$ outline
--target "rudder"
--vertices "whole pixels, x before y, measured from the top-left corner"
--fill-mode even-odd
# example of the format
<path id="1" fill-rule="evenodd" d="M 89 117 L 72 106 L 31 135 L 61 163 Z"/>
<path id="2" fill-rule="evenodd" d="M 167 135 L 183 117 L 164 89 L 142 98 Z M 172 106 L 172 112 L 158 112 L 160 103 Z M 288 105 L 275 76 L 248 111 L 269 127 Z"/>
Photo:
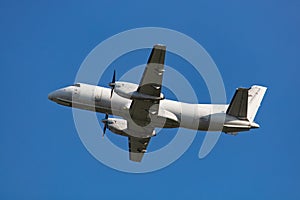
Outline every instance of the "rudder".
<path id="1" fill-rule="evenodd" d="M 266 87 L 255 85 L 254 85 L 249 89 L 248 94 L 248 110 L 247 117 L 250 122 L 253 122 L 257 112 L 261 104 L 261 102 L 264 96 L 267 89 Z"/>

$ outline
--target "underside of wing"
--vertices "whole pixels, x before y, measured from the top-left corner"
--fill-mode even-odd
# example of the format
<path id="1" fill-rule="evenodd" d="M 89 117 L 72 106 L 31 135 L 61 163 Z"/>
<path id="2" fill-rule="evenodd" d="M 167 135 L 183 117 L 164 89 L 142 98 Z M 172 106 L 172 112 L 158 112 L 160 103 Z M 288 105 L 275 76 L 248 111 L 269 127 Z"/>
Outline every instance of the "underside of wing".
<path id="1" fill-rule="evenodd" d="M 134 99 L 130 107 L 130 112 L 132 119 L 138 119 L 142 121 L 145 121 L 149 120 L 149 113 L 153 114 L 157 114 L 159 106 L 158 106 L 160 98 L 164 98 L 161 95 L 162 80 L 164 71 L 164 65 L 166 49 L 165 45 L 154 45 L 150 55 L 149 59 L 138 88 L 137 92 L 142 94 L 147 95 L 154 97 L 153 100 L 144 100 Z"/>
<path id="2" fill-rule="evenodd" d="M 130 136 L 128 137 L 129 149 L 129 156 L 130 160 L 134 161 L 135 162 L 141 162 L 142 159 L 144 154 L 145 153 L 150 140 L 150 138 L 139 138 Z"/>
<path id="3" fill-rule="evenodd" d="M 128 129 L 132 131 L 133 135 L 128 137 L 129 144 L 130 160 L 140 163 L 146 150 L 151 137 L 155 134 L 154 127 L 145 127 L 151 120 L 149 115 L 157 115 L 159 110 L 159 102 L 163 98 L 161 94 L 162 81 L 164 70 L 164 65 L 166 49 L 165 45 L 154 45 L 148 60 L 147 65 L 145 69 L 138 88 L 136 92 L 149 97 L 148 99 L 133 99 L 129 110 L 132 120 L 136 123 L 128 123 Z"/>
<path id="4" fill-rule="evenodd" d="M 160 96 L 161 90 L 162 81 L 164 69 L 164 63 L 165 59 L 166 47 L 162 45 L 155 45 L 152 50 L 148 60 L 146 68 L 143 74 L 143 76 L 140 82 L 139 87 L 137 91 L 140 93 L 158 97 Z"/>

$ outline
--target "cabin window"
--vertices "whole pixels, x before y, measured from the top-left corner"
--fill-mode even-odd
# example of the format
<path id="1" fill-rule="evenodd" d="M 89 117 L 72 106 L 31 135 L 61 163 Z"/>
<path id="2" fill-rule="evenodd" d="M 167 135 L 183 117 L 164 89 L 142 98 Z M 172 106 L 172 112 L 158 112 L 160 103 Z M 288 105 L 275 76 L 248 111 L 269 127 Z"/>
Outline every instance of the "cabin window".
<path id="1" fill-rule="evenodd" d="M 72 86 L 79 87 L 80 87 L 80 84 L 78 83 L 77 83 Z"/>

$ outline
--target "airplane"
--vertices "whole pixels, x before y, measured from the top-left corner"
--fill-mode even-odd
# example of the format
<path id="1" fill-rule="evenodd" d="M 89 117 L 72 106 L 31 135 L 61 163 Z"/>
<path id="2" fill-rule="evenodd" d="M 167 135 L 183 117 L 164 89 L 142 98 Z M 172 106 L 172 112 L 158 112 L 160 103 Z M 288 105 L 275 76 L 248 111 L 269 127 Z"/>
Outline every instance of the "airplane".
<path id="1" fill-rule="evenodd" d="M 253 121 L 257 112 L 267 88 L 262 86 L 254 85 L 249 88 L 237 88 L 230 104 L 193 104 L 175 101 L 166 99 L 161 92 L 166 51 L 166 45 L 157 44 L 153 46 L 146 66 L 139 84 L 126 82 L 116 81 L 116 71 L 114 70 L 112 80 L 109 84 L 110 88 L 82 83 L 76 83 L 67 87 L 62 88 L 50 93 L 48 99 L 64 106 L 72 107 L 101 113 L 105 113 L 105 117 L 102 121 L 104 124 L 103 137 L 107 129 L 116 134 L 124 136 L 128 138 L 129 150 L 129 160 L 136 162 L 141 162 L 148 145 L 152 137 L 156 135 L 155 128 L 184 128 L 203 131 L 221 131 L 228 134 L 235 135 L 239 132 L 247 131 L 261 127 Z M 114 115 L 119 118 L 110 118 L 109 115 Z"/>

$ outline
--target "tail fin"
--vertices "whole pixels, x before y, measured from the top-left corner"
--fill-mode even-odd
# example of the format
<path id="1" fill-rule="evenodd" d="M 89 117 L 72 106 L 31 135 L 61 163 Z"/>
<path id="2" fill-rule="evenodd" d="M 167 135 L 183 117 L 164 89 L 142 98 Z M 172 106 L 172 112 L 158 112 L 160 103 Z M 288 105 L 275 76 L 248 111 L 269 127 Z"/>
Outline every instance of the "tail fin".
<path id="1" fill-rule="evenodd" d="M 250 89 L 244 88 L 239 88 L 237 89 L 233 98 L 228 108 L 226 113 L 228 114 L 236 117 L 243 120 L 248 120 L 251 122 L 253 122 L 259 107 L 267 88 L 266 87 L 254 85 Z"/>
<path id="2" fill-rule="evenodd" d="M 261 86 L 255 85 L 251 87 L 248 92 L 248 112 L 247 117 L 250 122 L 253 122 L 257 112 L 260 106 L 262 100 L 267 89 L 268 88 Z"/>
<path id="3" fill-rule="evenodd" d="M 248 90 L 250 89 L 244 88 L 238 88 L 235 93 L 233 99 L 232 97 L 231 103 L 230 103 L 226 113 L 233 116 L 237 117 L 237 118 L 246 120 L 247 119 L 248 105 Z"/>

